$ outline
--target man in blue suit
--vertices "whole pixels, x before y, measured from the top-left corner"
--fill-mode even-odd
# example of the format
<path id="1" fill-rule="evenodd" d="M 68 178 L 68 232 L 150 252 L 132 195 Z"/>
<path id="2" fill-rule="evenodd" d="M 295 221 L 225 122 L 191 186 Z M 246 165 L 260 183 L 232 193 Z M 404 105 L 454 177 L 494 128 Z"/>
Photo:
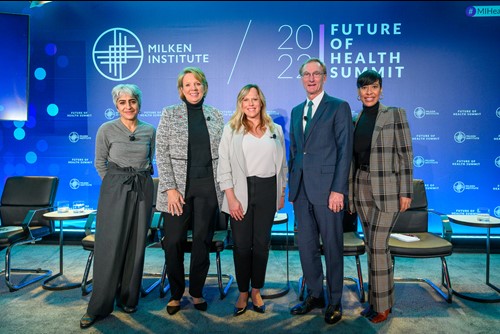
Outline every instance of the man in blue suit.
<path id="1" fill-rule="evenodd" d="M 312 58 L 305 62 L 299 70 L 307 96 L 306 100 L 293 108 L 291 116 L 289 167 L 289 201 L 293 203 L 298 232 L 297 236 L 299 253 L 304 277 L 307 285 L 307 299 L 290 310 L 292 315 L 306 314 L 315 308 L 325 308 L 325 301 L 323 287 L 323 269 L 321 260 L 320 243 L 321 238 L 325 255 L 328 305 L 325 314 L 325 321 L 331 325 L 342 319 L 342 308 L 341 301 L 343 285 L 343 212 L 348 193 L 348 178 L 353 146 L 353 129 L 351 109 L 347 102 L 330 96 L 324 92 L 324 84 L 327 78 L 326 66 L 320 59 Z"/>

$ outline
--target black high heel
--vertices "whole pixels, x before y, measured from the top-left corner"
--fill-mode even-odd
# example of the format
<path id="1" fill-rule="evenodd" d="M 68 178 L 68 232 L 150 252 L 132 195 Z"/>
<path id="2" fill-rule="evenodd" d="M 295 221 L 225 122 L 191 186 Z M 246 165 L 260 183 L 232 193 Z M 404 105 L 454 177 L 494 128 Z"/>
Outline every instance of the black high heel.
<path id="1" fill-rule="evenodd" d="M 258 306 L 254 304 L 253 305 L 253 310 L 258 313 L 265 313 L 266 306 L 264 303 L 262 306 Z"/>
<path id="2" fill-rule="evenodd" d="M 245 313 L 247 309 L 248 305 L 248 302 L 249 296 L 247 296 L 246 305 L 244 307 L 240 308 L 235 306 L 233 312 L 233 316 L 239 316 Z"/>

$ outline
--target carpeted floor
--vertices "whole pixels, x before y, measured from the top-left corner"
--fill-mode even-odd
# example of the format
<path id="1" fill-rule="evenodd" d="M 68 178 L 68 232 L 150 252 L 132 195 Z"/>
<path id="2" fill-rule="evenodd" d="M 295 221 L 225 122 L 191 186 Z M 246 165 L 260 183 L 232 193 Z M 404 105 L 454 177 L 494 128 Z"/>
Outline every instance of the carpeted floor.
<path id="1" fill-rule="evenodd" d="M 290 316 L 289 309 L 298 302 L 298 280 L 301 274 L 298 252 L 290 250 L 290 267 L 291 291 L 281 298 L 265 300 L 267 307 L 265 314 L 259 314 L 249 309 L 243 316 L 233 317 L 232 312 L 238 293 L 236 283 L 232 285 L 226 298 L 220 301 L 216 278 L 209 278 L 205 288 L 205 296 L 209 304 L 208 312 L 201 312 L 194 309 L 186 292 L 180 312 L 173 316 L 166 314 L 165 307 L 170 294 L 160 300 L 158 289 L 140 300 L 138 312 L 129 315 L 119 309 L 87 330 L 79 329 L 79 321 L 85 310 L 90 296 L 82 297 L 80 289 L 61 291 L 44 290 L 39 282 L 15 292 L 9 292 L 2 275 L 0 279 L 0 304 L 1 310 L 0 333 L 72 333 L 85 331 L 89 333 L 255 333 L 321 333 L 329 331 L 341 333 L 495 333 L 500 329 L 500 304 L 472 302 L 455 297 L 450 305 L 425 283 L 396 283 L 396 302 L 389 320 L 380 324 L 372 324 L 358 314 L 366 306 L 360 303 L 353 282 L 345 280 L 343 299 L 343 320 L 334 326 L 324 323 L 324 310 L 314 310 L 309 314 L 301 316 Z M 495 295 L 491 289 L 485 285 L 485 254 L 455 253 L 447 259 L 454 290 L 486 297 Z M 27 245 L 14 248 L 13 257 L 14 267 L 35 267 L 48 268 L 57 273 L 59 254 L 57 245 Z M 396 259 L 395 277 L 426 277 L 440 283 L 440 263 L 438 259 Z M 64 249 L 64 279 L 80 282 L 88 253 L 77 245 L 66 245 Z M 266 288 L 279 289 L 286 282 L 286 262 L 285 251 L 272 250 L 270 256 Z M 159 248 L 148 248 L 147 253 L 145 272 L 160 272 L 163 264 L 163 251 Z M 491 283 L 500 285 L 500 255 L 494 254 L 491 259 Z M 223 273 L 234 274 L 232 250 L 225 250 L 222 254 Z M 354 257 L 345 257 L 345 276 L 356 276 Z M 366 257 L 362 256 L 361 260 L 366 289 L 367 276 Z M 0 265 L 4 266 L 5 251 L 1 251 Z M 215 271 L 215 256 L 213 256 L 211 271 Z"/>

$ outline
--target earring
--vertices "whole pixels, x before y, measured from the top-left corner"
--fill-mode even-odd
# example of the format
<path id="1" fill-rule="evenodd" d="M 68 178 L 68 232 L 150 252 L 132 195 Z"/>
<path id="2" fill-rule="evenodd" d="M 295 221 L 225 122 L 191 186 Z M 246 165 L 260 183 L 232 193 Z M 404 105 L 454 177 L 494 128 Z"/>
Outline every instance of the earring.
<path id="1" fill-rule="evenodd" d="M 357 97 L 358 102 L 359 101 L 361 100 L 359 94 Z"/>
<path id="2" fill-rule="evenodd" d="M 382 100 L 384 97 L 382 93 L 379 99 Z"/>

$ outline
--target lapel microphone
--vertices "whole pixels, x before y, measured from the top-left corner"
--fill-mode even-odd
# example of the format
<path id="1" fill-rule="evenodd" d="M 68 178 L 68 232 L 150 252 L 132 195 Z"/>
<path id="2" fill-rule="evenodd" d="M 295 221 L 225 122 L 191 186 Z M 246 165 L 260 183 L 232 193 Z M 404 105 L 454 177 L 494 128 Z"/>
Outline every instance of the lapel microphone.
<path id="1" fill-rule="evenodd" d="M 135 141 L 136 139 L 135 135 L 133 134 L 131 135 L 129 135 L 129 141 Z"/>
<path id="2" fill-rule="evenodd" d="M 210 116 L 209 116 L 205 119 L 208 121 L 210 121 Z"/>
<path id="3" fill-rule="evenodd" d="M 276 134 L 274 134 L 269 138 L 273 139 L 276 139 Z"/>

